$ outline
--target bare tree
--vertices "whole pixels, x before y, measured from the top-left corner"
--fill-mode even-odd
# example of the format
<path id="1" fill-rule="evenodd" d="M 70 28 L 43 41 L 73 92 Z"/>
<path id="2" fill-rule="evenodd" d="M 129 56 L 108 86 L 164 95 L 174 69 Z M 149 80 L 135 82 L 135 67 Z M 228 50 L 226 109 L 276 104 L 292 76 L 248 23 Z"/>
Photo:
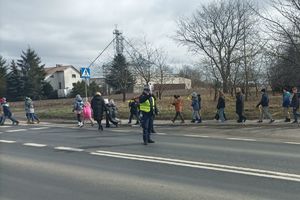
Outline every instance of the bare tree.
<path id="1" fill-rule="evenodd" d="M 161 98 L 162 95 L 165 88 L 164 85 L 167 81 L 168 77 L 172 70 L 168 67 L 167 62 L 167 53 L 162 49 L 153 47 L 144 37 L 144 41 L 135 42 L 135 46 L 128 42 L 131 49 L 126 49 L 127 53 L 131 56 L 131 65 L 134 73 L 137 77 L 141 78 L 145 85 L 149 85 L 150 81 L 155 83 L 155 89 L 158 93 L 158 97 Z"/>
<path id="2" fill-rule="evenodd" d="M 280 17 L 274 17 L 274 15 L 268 14 L 266 11 L 264 15 L 260 14 L 259 16 L 263 19 L 267 21 L 266 26 L 269 30 L 269 35 L 272 40 L 278 43 L 278 41 L 281 45 L 285 45 L 289 47 L 292 46 L 300 53 L 299 43 L 300 39 L 300 0 L 272 0 L 272 8 L 277 11 L 280 15 Z"/>
<path id="3" fill-rule="evenodd" d="M 184 18 L 178 21 L 178 27 L 176 40 L 177 40 L 182 44 L 188 46 L 190 50 L 195 52 L 200 55 L 204 55 L 210 59 L 212 64 L 210 66 L 213 73 L 219 73 L 215 75 L 221 77 L 223 84 L 223 91 L 228 92 L 230 88 L 230 78 L 233 66 L 241 60 L 244 54 L 240 54 L 245 36 L 253 27 L 254 21 L 252 18 L 255 14 L 251 8 L 250 4 L 242 0 L 235 0 L 231 1 L 227 0 L 219 0 L 221 1 L 211 3 L 207 6 L 203 6 L 195 12 L 191 18 Z"/>
<path id="4" fill-rule="evenodd" d="M 156 68 L 155 64 L 157 60 L 157 50 L 144 38 L 145 39 L 141 42 L 142 41 L 135 42 L 135 45 L 131 44 L 133 43 L 125 41 L 129 44 L 130 49 L 126 49 L 127 53 L 130 55 L 131 59 L 130 63 L 135 74 L 141 78 L 142 78 L 145 83 L 145 85 L 148 85 L 155 76 L 155 72 Z"/>
<path id="5" fill-rule="evenodd" d="M 164 84 L 166 84 L 168 77 L 172 70 L 170 68 L 167 64 L 167 56 L 165 52 L 161 49 L 156 49 L 156 54 L 155 58 L 156 62 L 154 65 L 155 65 L 155 72 L 154 79 L 157 84 L 155 84 L 155 91 L 156 89 L 158 93 L 158 97 L 160 100 L 165 89 Z"/>
<path id="6" fill-rule="evenodd" d="M 268 50 L 270 62 L 268 74 L 269 76 L 269 81 L 272 88 L 274 90 L 280 91 L 283 87 L 296 85 L 300 84 L 299 72 L 300 72 L 300 0 L 272 0 L 272 7 L 279 15 L 270 14 L 269 15 L 267 11 L 259 16 L 266 21 L 267 32 L 269 37 L 272 42 L 270 42 Z"/>

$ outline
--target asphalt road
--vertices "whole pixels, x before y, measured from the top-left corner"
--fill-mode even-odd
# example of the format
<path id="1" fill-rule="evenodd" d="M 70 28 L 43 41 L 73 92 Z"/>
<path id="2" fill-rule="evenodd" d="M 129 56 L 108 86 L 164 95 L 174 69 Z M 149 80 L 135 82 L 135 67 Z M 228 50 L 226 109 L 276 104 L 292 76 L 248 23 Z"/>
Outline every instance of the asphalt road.
<path id="1" fill-rule="evenodd" d="M 300 193 L 300 142 L 293 135 L 300 133 L 299 129 L 293 128 L 241 128 L 179 127 L 157 127 L 158 134 L 152 136 L 157 143 L 146 146 L 142 145 L 141 130 L 137 127 L 129 127 L 105 129 L 102 133 L 97 132 L 96 128 L 86 128 L 80 129 L 70 125 L 43 124 L 39 125 L 8 126 L 0 127 L 0 200 L 70 199 L 75 200 L 80 199 L 84 200 L 95 199 L 107 200 L 114 199 L 151 199 L 174 200 L 205 199 L 212 200 L 226 199 L 230 200 L 255 199 L 286 200 L 299 199 Z"/>

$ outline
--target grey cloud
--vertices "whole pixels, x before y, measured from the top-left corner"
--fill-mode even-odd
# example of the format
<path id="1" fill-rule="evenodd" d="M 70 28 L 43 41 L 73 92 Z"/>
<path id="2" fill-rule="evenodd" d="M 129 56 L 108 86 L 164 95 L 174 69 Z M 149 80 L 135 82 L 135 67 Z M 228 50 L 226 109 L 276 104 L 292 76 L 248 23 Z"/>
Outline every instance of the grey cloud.
<path id="1" fill-rule="evenodd" d="M 182 16 L 189 16 L 198 7 L 200 3 L 211 2 L 211 0 L 131 0 L 121 0 L 117 1 L 109 0 L 91 0 L 85 1 L 63 0 L 53 0 L 49 1 L 37 0 L 0 0 L 0 54 L 4 56 L 7 60 L 19 58 L 21 51 L 26 49 L 28 45 L 37 51 L 43 62 L 48 66 L 52 66 L 57 63 L 64 64 L 71 64 L 77 66 L 86 66 L 113 38 L 112 32 L 116 23 L 127 38 L 142 38 L 146 35 L 149 41 L 155 45 L 164 48 L 168 53 L 171 63 L 181 63 L 185 64 L 194 60 L 194 56 L 190 55 L 185 47 L 178 46 L 170 37 L 175 34 L 176 26 L 175 20 Z M 104 57 L 110 57 L 110 51 Z"/>

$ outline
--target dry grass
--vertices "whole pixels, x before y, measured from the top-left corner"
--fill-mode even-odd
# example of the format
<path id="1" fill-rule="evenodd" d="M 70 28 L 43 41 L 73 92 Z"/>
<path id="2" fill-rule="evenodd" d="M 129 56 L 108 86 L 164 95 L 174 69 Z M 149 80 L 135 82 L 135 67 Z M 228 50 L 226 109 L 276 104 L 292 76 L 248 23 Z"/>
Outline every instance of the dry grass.
<path id="1" fill-rule="evenodd" d="M 49 100 L 35 101 L 35 107 L 36 111 L 41 118 L 71 119 L 74 119 L 74 115 L 72 112 L 73 99 L 59 99 L 57 100 Z M 164 119 L 168 120 L 172 119 L 175 114 L 174 108 L 171 104 L 173 100 L 173 94 L 180 94 L 184 101 L 184 110 L 183 112 L 184 116 L 187 120 L 191 118 L 191 112 L 189 95 L 191 94 L 191 90 L 180 90 L 175 92 L 171 91 L 165 92 L 162 100 L 157 100 L 157 103 L 160 113 L 157 117 L 157 119 Z M 208 119 L 213 119 L 216 112 L 216 106 L 217 102 L 213 101 L 213 92 L 206 90 L 202 89 L 195 92 L 201 92 L 202 102 L 202 110 L 201 110 L 203 119 L 210 120 Z M 257 119 L 259 115 L 259 110 L 255 107 L 259 99 L 252 95 L 246 103 L 245 101 L 245 113 L 248 119 Z M 281 99 L 281 95 L 274 96 L 270 95 L 270 110 L 274 118 L 283 118 L 282 114 Z M 128 102 L 121 102 L 121 95 L 114 95 L 106 98 L 110 98 L 114 99 L 117 105 L 119 112 L 119 118 L 128 118 L 129 114 Z M 226 95 L 226 106 L 225 111 L 228 119 L 236 119 L 235 108 L 235 97 L 231 97 L 230 95 Z M 14 112 L 22 113 L 24 109 L 24 102 L 15 102 L 10 104 Z M 128 99 L 139 94 L 131 94 L 127 95 Z"/>

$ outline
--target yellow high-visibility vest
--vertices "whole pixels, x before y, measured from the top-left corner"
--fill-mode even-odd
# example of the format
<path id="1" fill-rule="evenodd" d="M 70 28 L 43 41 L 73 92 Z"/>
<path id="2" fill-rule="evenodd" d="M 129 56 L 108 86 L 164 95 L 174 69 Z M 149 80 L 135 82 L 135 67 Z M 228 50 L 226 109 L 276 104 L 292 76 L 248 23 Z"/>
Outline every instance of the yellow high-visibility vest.
<path id="1" fill-rule="evenodd" d="M 144 101 L 146 102 L 140 103 L 140 111 L 146 112 L 150 112 L 151 110 L 150 105 L 150 101 L 148 100 Z M 155 109 L 155 101 L 153 97 L 150 98 L 152 98 L 153 110 Z"/>

